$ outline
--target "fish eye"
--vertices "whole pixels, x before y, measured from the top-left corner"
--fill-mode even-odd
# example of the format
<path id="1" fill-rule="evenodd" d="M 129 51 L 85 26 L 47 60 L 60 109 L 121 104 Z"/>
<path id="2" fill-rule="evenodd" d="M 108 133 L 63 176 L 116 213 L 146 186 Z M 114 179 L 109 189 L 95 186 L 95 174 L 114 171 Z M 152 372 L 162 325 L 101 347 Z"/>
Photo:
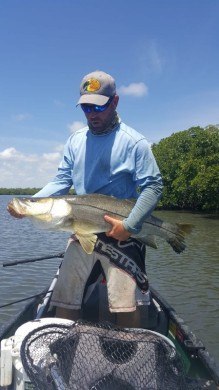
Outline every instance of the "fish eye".
<path id="1" fill-rule="evenodd" d="M 34 203 L 38 201 L 39 201 L 40 198 L 28 198 L 26 199 L 30 200 L 30 202 Z"/>

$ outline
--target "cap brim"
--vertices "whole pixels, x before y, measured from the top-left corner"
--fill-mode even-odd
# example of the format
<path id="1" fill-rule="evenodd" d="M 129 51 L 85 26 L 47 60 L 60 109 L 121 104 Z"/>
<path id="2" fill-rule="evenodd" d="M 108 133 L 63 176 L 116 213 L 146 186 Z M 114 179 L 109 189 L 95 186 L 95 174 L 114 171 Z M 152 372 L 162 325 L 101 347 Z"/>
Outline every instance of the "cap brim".
<path id="1" fill-rule="evenodd" d="M 85 94 L 81 96 L 76 105 L 77 107 L 80 104 L 88 104 L 103 105 L 107 103 L 110 97 L 96 94 Z"/>

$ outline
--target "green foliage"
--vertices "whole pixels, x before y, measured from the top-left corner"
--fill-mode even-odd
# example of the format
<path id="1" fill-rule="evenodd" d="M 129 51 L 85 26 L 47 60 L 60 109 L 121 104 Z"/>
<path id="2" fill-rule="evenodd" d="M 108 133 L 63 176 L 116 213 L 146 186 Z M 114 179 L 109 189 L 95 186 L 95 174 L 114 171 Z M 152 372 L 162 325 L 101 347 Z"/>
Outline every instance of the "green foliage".
<path id="1" fill-rule="evenodd" d="M 0 195 L 31 195 L 31 196 L 38 192 L 41 189 L 39 188 L 0 188 Z"/>
<path id="2" fill-rule="evenodd" d="M 161 140 L 158 144 L 153 144 L 152 149 L 163 177 L 164 187 L 163 198 L 161 202 L 161 207 L 168 208 L 175 208 L 218 212 L 219 176 L 219 129 L 214 126 L 209 126 L 205 129 L 198 127 L 194 127 L 187 130 L 175 133 L 169 137 Z"/>
<path id="3" fill-rule="evenodd" d="M 37 193 L 41 188 L 0 188 L 0 195 L 20 195 L 31 196 Z M 75 193 L 74 189 L 70 189 L 69 193 L 70 195 L 74 195 Z"/>

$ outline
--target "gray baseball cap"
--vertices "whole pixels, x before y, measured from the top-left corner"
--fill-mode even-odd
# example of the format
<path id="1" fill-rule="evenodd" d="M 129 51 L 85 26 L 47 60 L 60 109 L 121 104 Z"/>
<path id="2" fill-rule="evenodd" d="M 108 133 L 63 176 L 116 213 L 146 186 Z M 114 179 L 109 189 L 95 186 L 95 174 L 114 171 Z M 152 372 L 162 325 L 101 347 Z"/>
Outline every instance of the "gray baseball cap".
<path id="1" fill-rule="evenodd" d="M 102 71 L 95 71 L 83 77 L 80 87 L 80 98 L 77 103 L 77 105 L 86 103 L 87 104 L 103 105 L 107 103 L 110 97 L 114 96 L 116 93 L 116 86 L 115 81 L 112 76 Z"/>

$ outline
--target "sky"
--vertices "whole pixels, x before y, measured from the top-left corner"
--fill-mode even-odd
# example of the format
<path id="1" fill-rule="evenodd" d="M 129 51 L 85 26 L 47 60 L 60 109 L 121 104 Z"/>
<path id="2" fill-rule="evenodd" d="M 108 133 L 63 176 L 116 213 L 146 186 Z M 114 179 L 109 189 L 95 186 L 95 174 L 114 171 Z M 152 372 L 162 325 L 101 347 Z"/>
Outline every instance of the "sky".
<path id="1" fill-rule="evenodd" d="M 0 0 L 0 187 L 13 188 L 42 187 L 55 176 L 63 151 L 63 146 L 72 132 L 87 124 L 80 106 L 76 108 L 81 80 L 83 76 L 97 69 L 111 74 L 116 80 L 117 92 L 120 97 L 118 112 L 123 121 L 144 135 L 150 143 L 158 143 L 161 139 L 194 126 L 206 127 L 210 124 L 219 124 L 219 0 L 42 0 Z"/>

